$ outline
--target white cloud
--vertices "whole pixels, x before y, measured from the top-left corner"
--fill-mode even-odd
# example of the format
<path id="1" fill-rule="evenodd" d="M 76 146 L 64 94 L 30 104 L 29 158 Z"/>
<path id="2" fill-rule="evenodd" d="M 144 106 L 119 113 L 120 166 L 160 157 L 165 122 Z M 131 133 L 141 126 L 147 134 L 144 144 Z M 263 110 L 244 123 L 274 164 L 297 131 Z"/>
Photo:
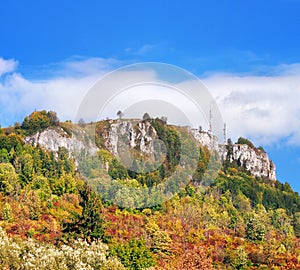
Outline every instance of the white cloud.
<path id="1" fill-rule="evenodd" d="M 96 74 L 100 76 L 109 71 L 114 67 L 120 66 L 121 63 L 122 62 L 112 58 L 104 59 L 106 58 L 98 58 L 94 57 L 90 58 L 77 57 L 73 57 L 73 58 L 67 60 L 61 63 L 57 64 L 57 70 L 65 75 L 75 77 L 90 76 Z"/>
<path id="2" fill-rule="evenodd" d="M 145 44 L 139 47 L 140 48 L 135 48 L 129 47 L 125 49 L 125 52 L 128 53 L 135 55 L 143 55 L 147 54 L 157 48 L 157 45 L 151 44 Z"/>
<path id="3" fill-rule="evenodd" d="M 287 66 L 278 68 L 282 71 L 275 76 L 266 77 L 264 76 L 245 76 L 241 77 L 233 75 L 216 75 L 205 79 L 204 81 L 213 95 L 216 99 L 223 116 L 225 122 L 227 122 L 228 130 L 229 135 L 235 139 L 240 136 L 245 136 L 251 138 L 258 144 L 270 144 L 275 143 L 281 140 L 287 140 L 288 143 L 300 145 L 300 73 L 297 65 Z"/>
<path id="4" fill-rule="evenodd" d="M 0 78 L 3 74 L 8 73 L 14 71 L 16 68 L 18 63 L 14 60 L 13 59 L 5 60 L 2 58 L 0 58 Z"/>
<path id="5" fill-rule="evenodd" d="M 31 80 L 27 79 L 21 74 L 15 72 L 5 75 L 3 80 L 0 83 L 0 123 L 4 126 L 14 124 L 15 121 L 22 121 L 25 115 L 29 115 L 32 111 L 44 109 L 57 111 L 60 118 L 63 120 L 71 119 L 73 121 L 76 119 L 77 111 L 87 92 L 99 79 L 109 71 L 114 70 L 121 62 L 114 59 L 90 58 L 75 58 L 59 63 L 52 64 L 48 66 L 48 79 Z M 124 78 L 132 76 L 139 76 L 147 80 L 154 76 L 152 72 L 129 72 L 128 74 L 120 73 L 119 78 L 124 81 Z M 115 82 L 111 82 L 108 88 L 113 86 Z M 114 117 L 116 112 L 114 112 L 110 117 Z M 88 121 L 97 119 L 91 119 L 85 118 Z M 45 76 L 45 71 L 42 72 Z M 99 98 L 102 98 L 100 93 Z"/>
<path id="6" fill-rule="evenodd" d="M 137 54 L 138 54 L 142 55 L 147 53 L 155 48 L 155 45 L 149 44 L 145 44 L 139 48 L 137 52 Z"/>
<path id="7" fill-rule="evenodd" d="M 258 145 L 272 144 L 284 140 L 293 145 L 300 145 L 300 63 L 292 65 L 281 65 L 272 69 L 273 76 L 241 76 L 233 74 L 211 74 L 203 80 L 214 97 L 220 109 L 223 119 L 227 124 L 229 136 L 235 141 L 240 135 L 251 139 Z M 13 123 L 17 120 L 22 121 L 23 117 L 36 109 L 56 110 L 62 120 L 70 119 L 74 120 L 79 106 L 88 90 L 96 81 L 108 71 L 112 70 L 122 62 L 114 59 L 90 58 L 86 59 L 76 58 L 55 65 L 50 72 L 51 78 L 40 80 L 30 80 L 15 71 L 17 65 L 17 61 L 0 59 L 0 73 L 3 77 L 0 81 L 0 123 L 4 126 Z M 127 76 L 139 76 L 150 82 L 155 74 L 143 71 L 119 74 L 122 79 Z M 174 85 L 188 88 L 194 82 L 190 81 Z M 188 111 L 187 105 L 182 103 L 181 111 Z M 178 104 L 178 97 L 174 97 L 174 104 Z M 198 122 L 193 118 L 191 122 Z M 115 116 L 114 111 L 110 116 Z M 147 91 L 144 96 L 147 97 Z"/>
<path id="8" fill-rule="evenodd" d="M 28 80 L 21 74 L 14 72 L 4 75 L 4 79 L 0 83 L 0 123 L 4 126 L 9 124 L 13 124 L 16 120 L 20 121 L 34 110 L 44 109 L 57 111 L 62 119 L 74 119 L 77 109 L 86 92 L 98 78 L 102 76 L 116 64 L 112 59 L 91 58 L 92 59 L 83 59 L 67 61 L 57 64 L 49 66 L 48 74 L 52 76 L 48 79 L 38 80 Z M 8 60 L 4 60 L 5 65 L 5 73 L 14 70 L 15 62 Z"/>

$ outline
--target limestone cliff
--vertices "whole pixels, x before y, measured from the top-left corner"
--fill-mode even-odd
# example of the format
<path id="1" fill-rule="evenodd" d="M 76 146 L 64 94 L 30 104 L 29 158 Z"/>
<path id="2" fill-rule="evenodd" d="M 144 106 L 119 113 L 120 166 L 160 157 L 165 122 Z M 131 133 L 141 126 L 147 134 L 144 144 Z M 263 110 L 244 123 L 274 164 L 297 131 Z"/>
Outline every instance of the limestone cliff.
<path id="1" fill-rule="evenodd" d="M 189 129 L 189 131 L 196 140 L 203 146 L 207 146 L 209 150 L 214 150 L 218 151 L 219 147 L 218 138 L 215 136 L 210 135 L 208 132 L 200 131 L 197 129 Z"/>
<path id="2" fill-rule="evenodd" d="M 191 129 L 190 132 L 197 141 L 202 145 L 208 147 L 208 149 L 216 151 L 220 156 L 222 162 L 228 161 L 231 163 L 236 162 L 237 165 L 249 171 L 254 176 L 265 178 L 272 180 L 276 180 L 276 170 L 275 166 L 266 153 L 262 150 L 254 147 L 254 149 L 246 144 L 242 144 L 224 145 L 218 144 L 218 140 L 217 137 L 213 136 L 206 132 L 193 129 Z"/>
<path id="3" fill-rule="evenodd" d="M 203 146 L 207 146 L 209 150 L 218 152 L 222 161 L 223 162 L 228 161 L 231 163 L 235 162 L 241 167 L 249 171 L 254 176 L 266 178 L 272 180 L 276 180 L 275 166 L 268 156 L 263 150 L 256 148 L 252 148 L 245 144 L 236 144 L 229 146 L 219 144 L 217 137 L 212 135 L 207 132 L 201 131 L 194 129 L 188 128 L 188 130 L 197 141 Z M 148 121 L 143 122 L 137 121 L 139 120 L 133 121 L 119 120 L 112 123 L 105 137 L 106 137 L 105 146 L 110 152 L 117 156 L 118 154 L 118 147 L 121 148 L 125 144 L 130 145 L 131 148 L 135 148 L 139 151 L 148 155 L 153 154 L 153 142 L 157 137 L 157 132 Z"/>
<path id="4" fill-rule="evenodd" d="M 104 143 L 104 147 L 108 149 L 114 156 L 119 156 L 121 151 L 131 149 L 139 153 L 153 158 L 153 160 L 157 160 L 155 148 L 158 148 L 155 144 L 158 140 L 157 132 L 149 121 L 131 120 L 111 120 L 105 122 L 104 128 L 96 136 L 100 136 Z M 268 156 L 263 150 L 251 147 L 245 144 L 224 145 L 218 144 L 218 138 L 206 132 L 188 128 L 188 132 L 192 135 L 199 144 L 206 146 L 211 150 L 219 153 L 222 162 L 234 162 L 239 166 L 249 171 L 254 176 L 268 178 L 271 180 L 276 180 L 275 166 Z M 35 145 L 39 145 L 51 151 L 56 151 L 61 147 L 65 147 L 71 153 L 84 151 L 91 154 L 96 153 L 98 149 L 83 129 L 75 129 L 69 134 L 64 131 L 60 126 L 55 128 L 50 128 L 31 136 L 25 138 L 25 142 Z"/>
<path id="5" fill-rule="evenodd" d="M 31 144 L 35 146 L 38 145 L 50 151 L 58 151 L 59 147 L 65 147 L 71 155 L 73 152 L 80 153 L 82 150 L 90 154 L 93 154 L 97 152 L 97 148 L 89 138 L 85 131 L 79 129 L 73 130 L 70 135 L 60 127 L 56 127 L 54 128 L 49 128 L 43 131 L 37 133 L 31 136 L 26 137 L 25 140 L 26 143 Z"/>
<path id="6" fill-rule="evenodd" d="M 156 130 L 152 127 L 150 122 L 148 121 L 132 120 L 128 121 L 124 120 L 118 120 L 111 123 L 109 130 L 105 130 L 101 135 L 105 137 L 105 146 L 110 152 L 116 156 L 118 156 L 119 152 L 122 147 L 130 146 L 130 148 L 135 149 L 139 152 L 148 155 L 152 155 L 154 152 L 154 140 L 157 139 L 157 134 Z"/>
<path id="7" fill-rule="evenodd" d="M 274 164 L 263 150 L 257 148 L 253 148 L 245 144 L 236 144 L 232 145 L 226 145 L 228 146 L 223 145 L 219 147 L 219 151 L 221 158 L 223 162 L 227 160 L 232 163 L 234 161 L 240 166 L 251 172 L 252 175 L 258 177 L 267 178 L 271 180 L 276 180 L 276 169 Z"/>

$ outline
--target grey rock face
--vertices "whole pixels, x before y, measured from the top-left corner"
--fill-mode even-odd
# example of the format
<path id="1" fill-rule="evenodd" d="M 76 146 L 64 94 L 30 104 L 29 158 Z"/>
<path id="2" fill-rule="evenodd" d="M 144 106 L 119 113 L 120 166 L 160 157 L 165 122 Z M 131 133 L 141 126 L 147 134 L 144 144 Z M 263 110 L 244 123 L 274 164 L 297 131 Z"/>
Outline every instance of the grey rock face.
<path id="1" fill-rule="evenodd" d="M 58 151 L 59 147 L 65 147 L 70 154 L 75 152 L 80 153 L 83 149 L 87 153 L 92 154 L 96 153 L 98 149 L 88 137 L 83 130 L 78 130 L 76 133 L 78 134 L 72 133 L 71 137 L 60 127 L 56 128 L 49 128 L 41 132 L 37 132 L 35 135 L 29 136 L 25 138 L 25 143 L 31 144 L 35 146 L 39 145 L 50 151 Z"/>
<path id="2" fill-rule="evenodd" d="M 226 146 L 220 146 L 219 151 L 222 161 L 224 161 L 227 159 L 231 162 L 236 161 L 238 165 L 242 167 L 251 172 L 252 176 L 267 178 L 271 180 L 276 180 L 276 174 L 275 170 L 276 170 L 275 166 L 266 153 L 262 150 L 255 148 L 254 149 L 249 146 L 245 144 L 233 144 L 229 151 Z"/>
<path id="3" fill-rule="evenodd" d="M 238 165 L 249 171 L 254 176 L 267 178 L 271 180 L 276 180 L 275 166 L 264 151 L 256 148 L 252 148 L 245 144 L 236 144 L 229 146 L 218 144 L 218 138 L 208 133 L 189 128 L 188 130 L 199 144 L 208 147 L 209 150 L 218 152 L 222 161 L 237 162 Z M 121 150 L 128 148 L 134 149 L 148 156 L 155 156 L 154 141 L 158 139 L 156 130 L 152 127 L 150 122 L 137 120 L 118 120 L 116 121 L 111 121 L 110 126 L 101 136 L 103 137 L 105 146 L 113 155 L 118 156 Z M 50 128 L 31 136 L 25 137 L 25 142 L 34 145 L 39 145 L 51 151 L 58 151 L 59 147 L 64 147 L 71 153 L 75 152 L 79 153 L 83 150 L 87 153 L 92 155 L 96 153 L 98 149 L 85 132 L 84 130 L 78 129 L 69 136 L 61 127 Z"/>
<path id="4" fill-rule="evenodd" d="M 212 135 L 207 132 L 201 131 L 201 132 L 197 129 L 189 129 L 189 131 L 196 140 L 197 141 L 202 145 L 205 146 L 207 146 L 209 150 L 213 150 L 218 151 L 219 148 L 218 139 L 217 137 Z"/>
<path id="5" fill-rule="evenodd" d="M 231 163 L 236 161 L 238 165 L 244 168 L 250 172 L 253 176 L 267 178 L 271 180 L 276 180 L 276 167 L 265 152 L 261 150 L 256 148 L 252 148 L 245 144 L 234 144 L 229 148 L 225 145 L 218 144 L 218 138 L 209 134 L 209 133 L 201 131 L 201 132 L 195 129 L 191 129 L 190 132 L 197 141 L 203 146 L 207 146 L 209 150 L 213 150 L 219 153 L 220 157 L 223 163 L 228 159 Z"/>
<path id="6" fill-rule="evenodd" d="M 150 122 L 146 121 L 147 122 L 133 121 L 119 120 L 111 124 L 105 143 L 106 148 L 113 154 L 118 157 L 120 148 L 130 146 L 130 148 L 134 148 L 140 152 L 151 156 L 154 152 L 154 148 L 153 141 L 157 138 L 157 134 L 156 130 L 152 127 Z"/>

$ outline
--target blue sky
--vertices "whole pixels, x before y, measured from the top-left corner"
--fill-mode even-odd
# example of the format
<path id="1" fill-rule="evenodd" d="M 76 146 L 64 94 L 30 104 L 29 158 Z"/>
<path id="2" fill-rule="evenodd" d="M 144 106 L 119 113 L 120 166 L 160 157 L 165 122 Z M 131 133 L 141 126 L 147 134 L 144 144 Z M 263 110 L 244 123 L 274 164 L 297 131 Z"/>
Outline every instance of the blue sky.
<path id="1" fill-rule="evenodd" d="M 240 135 L 249 137 L 257 144 L 263 145 L 277 166 L 278 180 L 287 181 L 300 192 L 300 18 L 300 0 L 244 1 L 98 1 L 42 1 L 12 1 L 1 2 L 0 19 L 0 123 L 4 126 L 23 120 L 24 115 L 37 108 L 56 109 L 62 118 L 66 119 L 72 115 L 73 111 L 66 111 L 66 99 L 72 104 L 76 104 L 76 96 L 82 96 L 95 79 L 106 72 L 122 65 L 144 61 L 162 62 L 177 65 L 192 72 L 202 78 L 218 101 L 225 120 L 228 124 L 228 134 L 234 138 Z"/>

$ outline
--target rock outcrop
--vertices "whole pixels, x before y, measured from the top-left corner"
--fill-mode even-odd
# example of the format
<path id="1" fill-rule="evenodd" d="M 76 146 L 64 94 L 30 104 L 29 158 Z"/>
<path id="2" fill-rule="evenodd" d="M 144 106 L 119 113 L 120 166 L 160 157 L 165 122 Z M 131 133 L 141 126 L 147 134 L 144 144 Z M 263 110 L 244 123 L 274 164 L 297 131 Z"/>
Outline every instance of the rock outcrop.
<path id="1" fill-rule="evenodd" d="M 203 146 L 207 146 L 208 149 L 218 151 L 219 147 L 218 138 L 215 136 L 209 134 L 208 132 L 200 131 L 197 129 L 189 129 L 189 131 L 196 140 Z"/>
<path id="2" fill-rule="evenodd" d="M 213 136 L 208 133 L 203 131 L 199 131 L 195 129 L 191 129 L 190 132 L 197 141 L 203 146 L 207 146 L 209 150 L 216 151 L 220 157 L 222 162 L 228 161 L 231 163 L 236 162 L 238 166 L 242 167 L 248 171 L 254 176 L 265 178 L 272 180 L 276 180 L 276 168 L 272 161 L 268 157 L 267 153 L 260 149 L 251 147 L 246 144 L 242 144 L 224 145 L 218 144 L 218 140 L 216 136 Z"/>
<path id="3" fill-rule="evenodd" d="M 130 146 L 131 149 L 135 149 L 139 152 L 148 155 L 153 155 L 154 151 L 154 146 L 153 142 L 157 139 L 157 134 L 156 130 L 152 127 L 150 122 L 146 121 L 141 122 L 140 120 L 132 120 L 128 121 L 124 120 L 119 120 L 111 123 L 110 128 L 107 132 L 105 143 L 105 147 L 113 154 L 118 157 L 119 152 L 122 148 Z"/>
<path id="4" fill-rule="evenodd" d="M 43 131 L 37 133 L 31 136 L 25 137 L 25 143 L 31 144 L 35 146 L 39 145 L 50 151 L 57 151 L 61 147 L 65 147 L 71 155 L 73 153 L 79 153 L 83 150 L 87 153 L 92 154 L 96 153 L 98 149 L 94 144 L 89 138 L 85 131 L 76 128 L 76 135 L 73 131 L 70 135 L 60 127 L 56 127 L 54 128 L 49 128 Z"/>
<path id="5" fill-rule="evenodd" d="M 206 132 L 195 129 L 187 128 L 191 135 L 202 145 L 205 146 L 210 150 L 219 153 L 222 162 L 228 161 L 231 163 L 236 162 L 237 165 L 249 171 L 254 176 L 276 180 L 275 166 L 268 156 L 263 150 L 256 148 L 252 148 L 246 144 L 236 144 L 229 146 L 219 144 L 217 137 Z M 126 145 L 133 149 L 150 156 L 154 154 L 153 141 L 157 139 L 157 131 L 151 126 L 150 122 L 146 121 L 140 122 L 139 120 L 133 121 L 119 120 L 112 123 L 106 137 L 105 147 L 116 156 L 118 156 L 118 148 L 126 147 Z"/>
<path id="6" fill-rule="evenodd" d="M 239 166 L 251 172 L 252 175 L 258 177 L 267 178 L 271 180 L 276 180 L 276 174 L 275 170 L 276 170 L 275 166 L 268 156 L 263 150 L 256 148 L 252 148 L 246 144 L 236 144 L 232 145 L 227 146 L 223 145 L 219 147 L 219 152 L 222 160 L 224 163 L 227 159 L 230 163 L 235 162 Z"/>
<path id="7" fill-rule="evenodd" d="M 139 153 L 157 160 L 157 156 L 162 154 L 155 152 L 155 142 L 159 142 L 157 132 L 149 121 L 131 120 L 111 120 L 98 136 L 101 136 L 104 142 L 104 146 L 115 156 L 120 156 L 120 152 L 124 151 L 135 150 Z M 276 180 L 275 166 L 266 153 L 262 149 L 254 148 L 246 144 L 222 145 L 218 143 L 218 138 L 206 132 L 188 128 L 189 133 L 193 136 L 198 143 L 206 147 L 210 150 L 218 153 L 223 163 L 226 162 L 235 163 L 239 166 L 249 171 L 254 176 L 266 178 L 272 180 Z M 61 127 L 56 127 L 47 129 L 34 135 L 26 137 L 24 142 L 35 145 L 39 145 L 51 151 L 58 151 L 59 147 L 64 147 L 71 153 L 75 152 L 79 153 L 83 150 L 87 153 L 92 154 L 96 153 L 98 149 L 85 131 L 81 129 L 75 129 L 69 134 L 64 131 Z"/>

